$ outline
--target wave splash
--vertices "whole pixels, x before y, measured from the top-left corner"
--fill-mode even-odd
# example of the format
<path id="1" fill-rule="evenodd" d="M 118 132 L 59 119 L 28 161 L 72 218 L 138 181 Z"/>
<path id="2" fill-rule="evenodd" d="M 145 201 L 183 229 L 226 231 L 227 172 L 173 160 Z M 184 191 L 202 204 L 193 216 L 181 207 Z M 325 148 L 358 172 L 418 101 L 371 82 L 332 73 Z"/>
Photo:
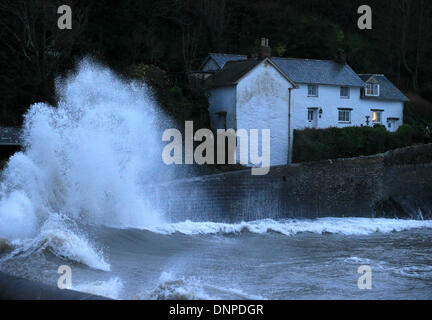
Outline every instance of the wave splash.
<path id="1" fill-rule="evenodd" d="M 170 272 L 163 272 L 160 277 L 159 282 L 157 286 L 151 290 L 137 294 L 136 298 L 140 300 L 144 299 L 151 300 L 208 300 L 215 299 L 204 292 L 204 290 L 197 280 L 191 279 L 186 279 L 183 277 L 176 277 Z"/>
<path id="2" fill-rule="evenodd" d="M 102 251 L 95 248 L 82 233 L 80 233 L 75 224 L 66 218 L 56 214 L 52 214 L 46 222 L 42 226 L 40 232 L 34 239 L 14 240 L 9 243 L 9 253 L 0 260 L 1 264 L 13 258 L 25 258 L 32 254 L 43 254 L 50 253 L 65 260 L 83 264 L 93 269 L 105 271 L 110 271 L 110 264 L 106 262 L 103 256 Z"/>
<path id="3" fill-rule="evenodd" d="M 172 272 L 163 272 L 160 277 L 157 285 L 155 288 L 138 293 L 133 298 L 141 300 L 143 299 L 150 300 L 222 300 L 234 297 L 238 300 L 262 300 L 266 298 L 261 296 L 248 294 L 239 289 L 231 288 L 225 288 L 208 284 L 208 283 L 193 277 L 187 277 L 179 276 Z"/>
<path id="4" fill-rule="evenodd" d="M 0 237 L 11 242 L 32 239 L 32 247 L 38 247 L 43 241 L 55 255 L 66 256 L 99 269 L 109 269 L 101 259 L 97 263 L 89 256 L 98 256 L 83 236 L 68 230 L 66 224 L 58 224 L 56 228 L 46 229 L 46 223 L 52 226 L 52 216 L 60 215 L 84 224 L 106 225 L 116 227 L 134 227 L 143 228 L 159 224 L 162 218 L 152 207 L 141 188 L 142 181 L 155 181 L 168 172 L 161 168 L 160 120 L 164 117 L 158 110 L 146 85 L 142 83 L 123 81 L 111 71 L 87 59 L 78 64 L 77 72 L 56 81 L 56 92 L 59 99 L 56 107 L 43 103 L 37 103 L 31 106 L 25 117 L 23 138 L 24 150 L 12 156 L 3 172 L 0 187 Z"/>

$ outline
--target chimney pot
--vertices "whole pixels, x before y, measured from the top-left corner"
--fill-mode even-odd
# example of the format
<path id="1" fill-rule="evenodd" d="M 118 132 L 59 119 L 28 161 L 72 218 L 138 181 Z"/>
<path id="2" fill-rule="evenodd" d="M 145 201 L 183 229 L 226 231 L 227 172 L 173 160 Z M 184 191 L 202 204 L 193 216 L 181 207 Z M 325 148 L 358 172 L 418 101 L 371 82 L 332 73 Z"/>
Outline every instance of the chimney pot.
<path id="1" fill-rule="evenodd" d="M 265 59 L 266 58 L 270 58 L 271 56 L 271 49 L 269 45 L 269 39 L 267 38 L 261 38 L 261 45 L 259 49 L 258 50 L 258 59 L 261 60 Z"/>

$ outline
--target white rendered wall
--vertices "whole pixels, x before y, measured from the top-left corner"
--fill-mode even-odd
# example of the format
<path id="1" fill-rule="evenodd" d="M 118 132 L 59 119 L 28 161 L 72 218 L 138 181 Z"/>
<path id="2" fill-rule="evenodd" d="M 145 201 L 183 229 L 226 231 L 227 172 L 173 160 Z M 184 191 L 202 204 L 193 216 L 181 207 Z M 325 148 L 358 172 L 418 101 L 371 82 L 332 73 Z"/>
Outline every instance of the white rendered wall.
<path id="1" fill-rule="evenodd" d="M 370 116 L 368 125 L 372 126 L 372 109 L 384 110 L 382 114 L 382 124 L 387 127 L 387 118 L 399 118 L 400 120 L 389 130 L 394 131 L 403 123 L 403 102 L 393 101 L 386 101 L 375 99 L 364 99 L 360 98 L 360 87 L 351 87 L 349 99 L 340 97 L 340 86 L 318 85 L 318 97 L 308 97 L 308 84 L 300 84 L 298 89 L 293 90 L 293 129 L 302 129 L 312 127 L 312 123 L 308 122 L 308 108 L 316 108 L 324 110 L 320 119 L 318 116 L 317 128 L 322 128 L 337 127 L 341 128 L 349 126 L 358 126 L 362 125 L 366 126 L 366 116 Z M 352 109 L 351 114 L 351 123 L 343 123 L 339 122 L 338 115 L 339 108 Z"/>
<path id="2" fill-rule="evenodd" d="M 277 71 L 271 64 L 261 63 L 241 80 L 237 86 L 237 127 L 248 130 L 253 129 L 270 129 L 271 133 L 270 138 L 270 157 L 272 166 L 287 164 L 288 150 L 288 110 L 289 90 L 292 86 L 290 82 Z M 237 159 L 240 160 L 240 145 L 238 145 L 237 152 Z M 259 144 L 259 150 L 261 150 L 261 144 Z"/>
<path id="3" fill-rule="evenodd" d="M 377 109 L 384 110 L 381 115 L 382 119 L 381 124 L 386 126 L 387 130 L 393 132 L 397 130 L 403 123 L 403 115 L 404 103 L 400 101 L 387 101 L 372 99 L 361 99 L 361 105 L 358 117 L 360 117 L 359 122 L 363 121 L 363 125 L 366 125 L 366 115 L 370 116 L 370 121 L 372 120 L 372 113 L 371 109 Z M 390 129 L 388 126 L 387 118 L 397 118 L 399 119 Z M 373 125 L 371 121 L 369 125 Z"/>

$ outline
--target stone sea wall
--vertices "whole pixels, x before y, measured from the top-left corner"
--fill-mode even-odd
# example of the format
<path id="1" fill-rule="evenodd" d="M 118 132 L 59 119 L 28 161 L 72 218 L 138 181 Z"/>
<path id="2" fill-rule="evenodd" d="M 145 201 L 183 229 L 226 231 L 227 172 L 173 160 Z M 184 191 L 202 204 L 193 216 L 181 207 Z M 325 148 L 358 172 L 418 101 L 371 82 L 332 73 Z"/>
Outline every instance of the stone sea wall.
<path id="1" fill-rule="evenodd" d="M 164 184 L 148 186 L 146 191 L 156 209 L 165 214 L 170 221 L 182 221 L 186 219 L 198 221 L 234 222 L 270 218 L 274 219 L 289 218 L 348 217 L 391 217 L 423 219 L 432 218 L 432 144 L 404 148 L 373 156 L 308 163 L 272 168 L 267 176 L 252 176 L 249 170 L 221 174 L 174 181 Z"/>

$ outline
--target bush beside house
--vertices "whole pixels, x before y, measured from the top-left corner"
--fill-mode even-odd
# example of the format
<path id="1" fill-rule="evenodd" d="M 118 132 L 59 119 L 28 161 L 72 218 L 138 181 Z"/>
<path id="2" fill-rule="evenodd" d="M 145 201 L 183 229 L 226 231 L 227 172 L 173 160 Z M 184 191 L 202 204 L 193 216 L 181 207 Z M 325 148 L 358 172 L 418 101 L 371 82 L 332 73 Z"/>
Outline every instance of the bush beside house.
<path id="1" fill-rule="evenodd" d="M 421 127 L 414 127 L 408 124 L 404 124 L 395 132 L 390 132 L 386 130 L 384 126 L 368 127 L 353 127 L 341 128 L 315 129 L 295 130 L 294 135 L 293 160 L 294 163 L 316 161 L 329 159 L 346 158 L 371 155 L 402 147 L 408 146 L 417 142 L 421 139 L 422 135 Z"/>

